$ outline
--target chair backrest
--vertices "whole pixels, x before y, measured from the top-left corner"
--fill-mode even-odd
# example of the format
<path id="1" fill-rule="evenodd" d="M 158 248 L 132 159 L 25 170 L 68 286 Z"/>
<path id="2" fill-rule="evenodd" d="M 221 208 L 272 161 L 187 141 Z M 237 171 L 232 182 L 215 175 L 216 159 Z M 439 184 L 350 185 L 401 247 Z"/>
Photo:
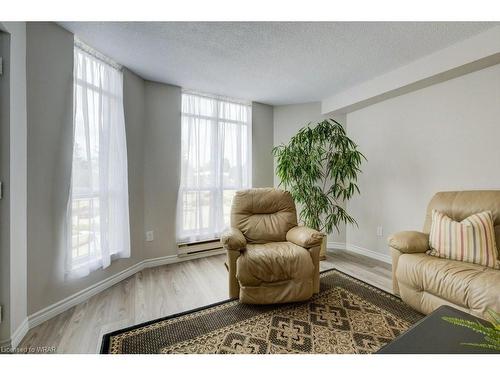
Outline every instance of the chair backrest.
<path id="1" fill-rule="evenodd" d="M 498 259 L 500 260 L 500 190 L 479 190 L 475 191 L 465 191 L 439 192 L 435 194 L 429 203 L 427 210 L 423 231 L 429 234 L 432 221 L 432 210 L 434 209 L 443 213 L 456 221 L 461 221 L 473 214 L 485 211 L 491 211 L 493 217 L 497 249 L 499 249 L 499 255 Z"/>
<path id="2" fill-rule="evenodd" d="M 232 202 L 231 215 L 231 226 L 240 230 L 246 238 L 249 243 L 262 243 L 286 241 L 286 234 L 289 230 L 297 225 L 297 215 L 294 200 L 289 192 L 272 188 L 255 188 L 236 192 Z"/>

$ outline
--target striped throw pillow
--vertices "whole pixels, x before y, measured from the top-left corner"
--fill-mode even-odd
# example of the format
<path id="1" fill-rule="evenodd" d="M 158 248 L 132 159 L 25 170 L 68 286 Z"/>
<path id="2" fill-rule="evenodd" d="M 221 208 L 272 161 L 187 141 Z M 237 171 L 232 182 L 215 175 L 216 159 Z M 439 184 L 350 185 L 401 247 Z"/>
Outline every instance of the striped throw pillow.
<path id="1" fill-rule="evenodd" d="M 433 256 L 472 263 L 494 268 L 500 268 L 500 262 L 497 261 L 497 249 L 495 241 L 495 235 L 493 223 L 492 213 L 487 211 L 472 215 L 460 222 L 455 221 L 437 210 L 432 210 L 432 221 L 430 233 L 430 246 L 431 250 L 428 253 Z"/>

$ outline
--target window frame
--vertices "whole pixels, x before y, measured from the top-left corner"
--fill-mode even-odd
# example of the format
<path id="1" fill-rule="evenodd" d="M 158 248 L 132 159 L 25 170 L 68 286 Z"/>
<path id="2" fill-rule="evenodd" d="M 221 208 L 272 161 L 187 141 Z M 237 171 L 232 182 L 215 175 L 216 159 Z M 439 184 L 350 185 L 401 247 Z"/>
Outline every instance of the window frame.
<path id="1" fill-rule="evenodd" d="M 184 126 L 184 117 L 187 117 L 214 123 L 216 130 L 225 124 L 234 124 L 242 127 L 246 127 L 247 143 L 247 173 L 246 180 L 248 186 L 244 187 L 237 185 L 223 185 L 221 189 L 213 186 L 194 187 L 184 186 L 180 183 L 178 201 L 183 202 L 185 193 L 198 193 L 208 192 L 212 194 L 216 194 L 220 191 L 223 200 L 225 191 L 235 191 L 245 188 L 250 188 L 252 185 L 253 172 L 252 165 L 252 103 L 235 99 L 187 90 L 182 90 L 181 105 L 181 126 Z M 186 112 L 182 103 L 185 94 L 209 99 L 215 101 L 215 115 L 211 116 Z M 245 106 L 248 114 L 247 121 L 242 121 L 220 117 L 219 104 L 221 102 Z M 192 241 L 176 238 L 177 244 L 188 244 L 214 240 L 218 240 L 219 236 L 214 234 L 212 238 L 203 239 Z M 183 234 L 187 237 L 198 235 L 200 234 L 200 228 L 186 230 L 182 228 Z M 177 225 L 183 225 L 184 217 L 177 219 Z M 224 205 L 221 211 L 224 217 Z M 219 148 L 224 146 L 219 142 Z M 238 147 L 242 144 L 239 142 Z"/>

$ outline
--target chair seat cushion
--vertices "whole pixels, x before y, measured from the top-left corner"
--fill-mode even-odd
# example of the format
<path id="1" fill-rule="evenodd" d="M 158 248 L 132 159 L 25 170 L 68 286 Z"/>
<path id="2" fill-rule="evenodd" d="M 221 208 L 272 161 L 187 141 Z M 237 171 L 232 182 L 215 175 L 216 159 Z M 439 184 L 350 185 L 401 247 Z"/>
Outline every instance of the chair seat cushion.
<path id="1" fill-rule="evenodd" d="M 487 267 L 459 261 L 438 258 L 424 254 L 404 254 L 399 257 L 396 275 L 399 284 L 405 286 L 405 290 L 411 291 L 411 295 L 401 297 L 410 299 L 423 298 L 428 295 L 438 296 L 466 310 L 476 313 L 481 313 L 490 308 L 496 311 L 500 311 L 500 271 Z M 422 305 L 426 301 L 415 301 L 415 305 Z"/>
<path id="2" fill-rule="evenodd" d="M 264 244 L 248 244 L 246 249 L 237 260 L 236 275 L 241 286 L 259 286 L 265 284 L 284 282 L 292 280 L 299 280 L 312 279 L 314 267 L 309 251 L 301 247 L 290 242 L 273 242 Z"/>

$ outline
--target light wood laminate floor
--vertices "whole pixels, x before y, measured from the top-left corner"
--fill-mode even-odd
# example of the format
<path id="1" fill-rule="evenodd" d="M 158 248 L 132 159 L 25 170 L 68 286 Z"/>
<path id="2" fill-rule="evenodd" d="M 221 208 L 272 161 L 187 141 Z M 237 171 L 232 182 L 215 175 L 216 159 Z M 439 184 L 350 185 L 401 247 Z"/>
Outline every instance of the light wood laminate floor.
<path id="1" fill-rule="evenodd" d="M 30 330 L 20 344 L 18 348 L 54 347 L 57 353 L 99 353 L 102 335 L 109 332 L 147 321 L 225 300 L 228 296 L 227 273 L 224 265 L 225 255 L 217 255 L 143 270 L 53 318 Z M 321 270 L 335 268 L 387 291 L 391 290 L 391 265 L 359 255 L 339 250 L 328 255 L 326 260 L 321 262 Z"/>

